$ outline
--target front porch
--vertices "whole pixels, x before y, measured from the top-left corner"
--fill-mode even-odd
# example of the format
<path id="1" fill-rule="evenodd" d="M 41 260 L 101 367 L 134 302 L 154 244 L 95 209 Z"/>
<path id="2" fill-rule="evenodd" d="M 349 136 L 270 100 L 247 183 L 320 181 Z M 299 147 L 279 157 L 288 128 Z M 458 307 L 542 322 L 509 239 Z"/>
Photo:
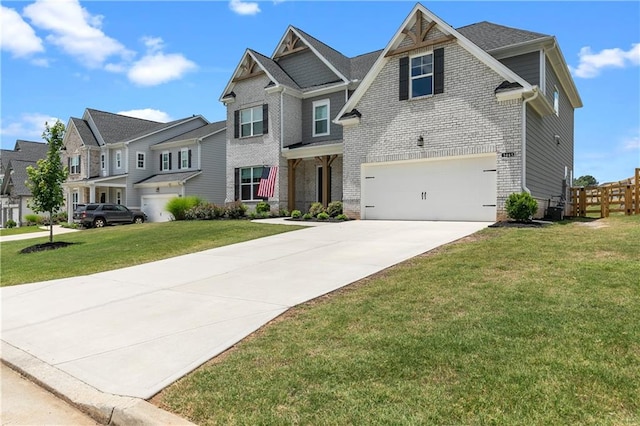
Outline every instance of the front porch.
<path id="1" fill-rule="evenodd" d="M 332 201 L 342 201 L 342 143 L 311 145 L 296 147 L 291 147 L 283 149 L 283 156 L 286 160 L 288 173 L 287 180 L 287 207 L 289 211 L 296 210 L 307 211 L 312 203 L 319 202 L 325 207 Z"/>
<path id="2" fill-rule="evenodd" d="M 65 191 L 65 197 L 68 217 L 70 221 L 78 204 L 97 203 L 103 203 L 126 204 L 126 175 L 103 178 L 99 178 L 77 181 L 70 181 L 63 184 Z"/>

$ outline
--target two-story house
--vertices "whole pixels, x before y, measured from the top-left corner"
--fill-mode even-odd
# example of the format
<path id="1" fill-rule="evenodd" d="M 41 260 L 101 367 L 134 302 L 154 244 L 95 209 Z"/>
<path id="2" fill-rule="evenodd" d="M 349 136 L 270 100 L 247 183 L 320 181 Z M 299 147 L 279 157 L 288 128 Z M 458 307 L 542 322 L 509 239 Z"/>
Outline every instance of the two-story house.
<path id="1" fill-rule="evenodd" d="M 29 207 L 29 202 L 32 197 L 31 191 L 26 184 L 28 177 L 26 170 L 28 166 L 37 167 L 37 160 L 46 158 L 48 149 L 48 145 L 46 143 L 21 140 L 17 140 L 13 150 L 0 150 L 0 224 L 4 227 L 7 220 L 13 220 L 18 226 L 23 222 L 26 215 L 34 213 Z"/>
<path id="2" fill-rule="evenodd" d="M 86 108 L 82 118 L 70 118 L 64 138 L 63 160 L 68 165 L 70 174 L 65 184 L 69 214 L 79 203 L 106 202 L 122 204 L 145 211 L 151 221 L 170 221 L 170 216 L 165 210 L 166 202 L 173 197 L 196 195 L 207 201 L 221 204 L 225 201 L 224 183 L 226 152 L 225 135 L 225 122 L 210 123 L 203 117 L 198 115 L 166 123 L 151 121 Z"/>
<path id="3" fill-rule="evenodd" d="M 247 49 L 220 99 L 227 107 L 227 197 L 249 203 L 256 201 L 262 166 L 278 167 L 276 188 L 269 202 L 305 211 L 312 201 L 342 200 L 348 215 L 365 219 L 462 220 L 492 221 L 504 217 L 504 202 L 511 192 L 529 191 L 539 202 L 541 209 L 560 198 L 572 176 L 574 109 L 583 105 L 555 37 L 548 35 L 483 22 L 455 29 L 420 4 L 416 5 L 383 50 L 349 58 L 298 29 L 289 26 L 270 58 Z"/>

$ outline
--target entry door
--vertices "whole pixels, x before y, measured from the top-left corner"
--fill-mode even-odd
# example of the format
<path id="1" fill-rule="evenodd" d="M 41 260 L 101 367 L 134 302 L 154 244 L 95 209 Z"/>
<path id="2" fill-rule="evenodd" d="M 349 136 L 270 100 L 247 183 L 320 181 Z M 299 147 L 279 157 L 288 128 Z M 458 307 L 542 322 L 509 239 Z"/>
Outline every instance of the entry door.
<path id="1" fill-rule="evenodd" d="M 322 186 L 323 178 L 324 168 L 321 166 L 317 166 L 317 202 L 324 203 L 323 196 Z M 329 198 L 327 201 L 328 204 L 331 200 L 331 167 L 329 167 L 329 181 L 328 186 L 329 184 L 328 192 Z"/>

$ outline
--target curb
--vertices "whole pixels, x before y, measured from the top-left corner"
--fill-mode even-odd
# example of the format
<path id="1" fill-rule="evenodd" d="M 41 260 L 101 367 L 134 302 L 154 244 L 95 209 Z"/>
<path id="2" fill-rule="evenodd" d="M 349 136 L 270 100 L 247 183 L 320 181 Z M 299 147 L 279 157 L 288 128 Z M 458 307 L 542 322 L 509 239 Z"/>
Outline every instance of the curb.
<path id="1" fill-rule="evenodd" d="M 1 353 L 1 361 L 8 366 L 31 380 L 38 385 L 69 403 L 101 424 L 112 426 L 173 425 L 196 425 L 176 415 L 163 410 L 142 399 L 115 395 L 102 392 L 64 372 L 17 348 L 2 340 Z"/>

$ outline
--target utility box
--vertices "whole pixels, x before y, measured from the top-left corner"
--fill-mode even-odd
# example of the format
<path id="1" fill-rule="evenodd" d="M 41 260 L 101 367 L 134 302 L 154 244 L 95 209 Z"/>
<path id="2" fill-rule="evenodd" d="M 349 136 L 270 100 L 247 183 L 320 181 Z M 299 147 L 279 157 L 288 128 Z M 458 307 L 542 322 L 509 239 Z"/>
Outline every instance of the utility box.
<path id="1" fill-rule="evenodd" d="M 546 214 L 545 219 L 553 221 L 559 221 L 563 220 L 564 214 L 563 208 L 559 207 L 548 207 L 547 210 Z"/>

